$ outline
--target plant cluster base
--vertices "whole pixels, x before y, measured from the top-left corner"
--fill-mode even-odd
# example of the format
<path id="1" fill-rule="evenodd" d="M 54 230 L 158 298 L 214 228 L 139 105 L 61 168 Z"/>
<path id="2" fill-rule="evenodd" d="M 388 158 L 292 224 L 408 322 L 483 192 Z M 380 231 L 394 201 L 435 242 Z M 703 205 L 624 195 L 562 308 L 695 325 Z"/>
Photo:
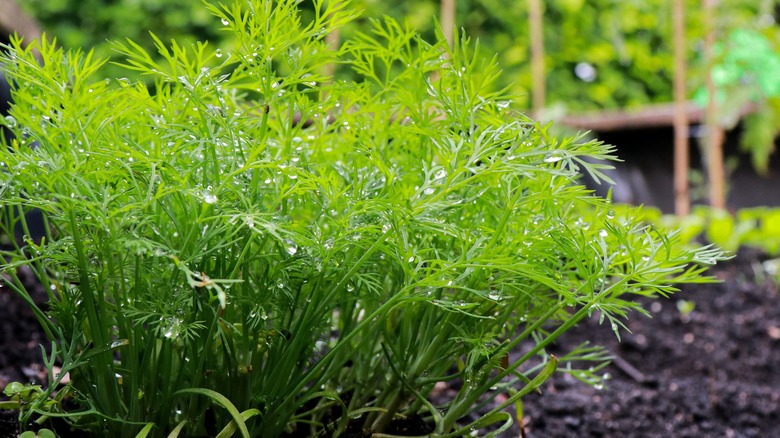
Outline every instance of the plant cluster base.
<path id="1" fill-rule="evenodd" d="M 736 437 L 769 436 L 780 428 L 780 375 L 776 371 L 776 364 L 780 363 L 780 301 L 776 286 L 770 281 L 756 280 L 764 255 L 742 250 L 733 261 L 720 264 L 712 271 L 723 283 L 686 286 L 677 296 L 646 305 L 654 317 L 649 319 L 635 314 L 627 324 L 633 334 L 624 334 L 622 342 L 618 343 L 609 327 L 598 323 L 598 314 L 581 324 L 582 330 L 571 331 L 551 349 L 552 353 L 565 352 L 587 339 L 607 347 L 618 359 L 604 371 L 612 375 L 607 390 L 597 390 L 559 373 L 542 387 L 542 392 L 525 397 L 525 437 L 616 436 L 705 436 Z M 39 380 L 39 343 L 44 337 L 26 306 L 10 290 L 0 289 L 0 387 L 11 381 Z M 15 436 L 15 413 L 2 412 L 0 416 L 0 437 Z M 395 424 L 398 430 L 410 435 L 427 432 L 417 417 L 405 424 Z M 686 316 L 676 306 L 681 299 L 695 303 L 694 310 Z M 505 436 L 517 437 L 520 432 L 517 423 Z M 350 436 L 361 437 L 360 429 L 353 429 Z M 446 397 L 446 389 L 439 394 Z"/>

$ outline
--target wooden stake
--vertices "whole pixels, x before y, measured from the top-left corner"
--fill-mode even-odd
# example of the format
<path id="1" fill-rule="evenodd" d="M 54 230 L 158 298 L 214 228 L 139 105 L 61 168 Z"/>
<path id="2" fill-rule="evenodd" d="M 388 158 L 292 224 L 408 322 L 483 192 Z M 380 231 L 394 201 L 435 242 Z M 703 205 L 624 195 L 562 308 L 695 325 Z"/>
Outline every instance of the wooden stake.
<path id="1" fill-rule="evenodd" d="M 528 17 L 529 21 L 531 56 L 532 80 L 532 116 L 539 117 L 545 105 L 546 96 L 546 84 L 544 60 L 545 56 L 543 34 L 543 6 L 541 0 L 528 0 L 529 13 Z"/>
<path id="2" fill-rule="evenodd" d="M 7 35 L 13 34 L 15 32 L 20 36 L 24 38 L 24 44 L 25 46 L 33 40 L 41 38 L 42 34 L 41 28 L 35 19 L 27 14 L 12 0 L 0 0 L 0 31 Z"/>
<path id="3" fill-rule="evenodd" d="M 15 33 L 23 38 L 23 47 L 27 46 L 34 40 L 40 40 L 43 35 L 41 27 L 37 21 L 22 10 L 14 0 L 0 0 L 0 31 L 5 37 Z M 43 62 L 39 50 L 35 49 L 34 53 L 39 62 Z M 51 41 L 50 36 L 46 39 Z"/>
<path id="4" fill-rule="evenodd" d="M 707 33 L 704 48 L 704 57 L 706 61 L 706 86 L 709 97 L 706 113 L 706 149 L 709 190 L 709 199 L 711 207 L 720 209 L 725 208 L 725 177 L 723 153 L 722 149 L 724 137 L 723 129 L 718 122 L 718 106 L 716 96 L 716 88 L 712 78 L 713 56 L 713 48 L 715 40 L 716 31 L 713 17 L 716 0 L 703 0 L 704 16 L 704 25 Z"/>
<path id="5" fill-rule="evenodd" d="M 689 148 L 688 144 L 689 130 L 687 111 L 686 71 L 685 8 L 685 0 L 673 0 L 674 4 L 672 9 L 674 33 L 673 39 L 674 53 L 674 98 L 675 102 L 674 111 L 674 179 L 675 213 L 679 216 L 689 215 L 690 210 L 690 202 L 688 177 L 689 165 Z"/>
<path id="6" fill-rule="evenodd" d="M 442 30 L 450 48 L 454 48 L 455 28 L 455 23 L 456 9 L 455 0 L 441 0 L 441 22 Z"/>
<path id="7" fill-rule="evenodd" d="M 337 29 L 325 36 L 325 42 L 328 49 L 334 51 L 338 51 L 340 42 L 340 31 Z M 333 82 L 333 76 L 335 72 L 336 64 L 334 63 L 329 63 L 324 66 L 322 73 L 329 78 L 329 82 Z"/>

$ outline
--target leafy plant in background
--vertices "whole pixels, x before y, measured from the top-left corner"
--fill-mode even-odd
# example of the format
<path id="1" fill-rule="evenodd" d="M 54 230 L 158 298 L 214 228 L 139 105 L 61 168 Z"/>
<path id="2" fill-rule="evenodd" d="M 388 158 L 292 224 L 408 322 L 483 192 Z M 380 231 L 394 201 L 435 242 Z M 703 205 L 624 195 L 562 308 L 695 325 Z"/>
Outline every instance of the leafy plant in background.
<path id="1" fill-rule="evenodd" d="M 733 214 L 724 210 L 716 209 L 705 206 L 695 206 L 689 216 L 664 215 L 659 209 L 652 207 L 644 207 L 641 211 L 640 218 L 664 230 L 678 230 L 680 240 L 684 245 L 696 246 L 698 241 L 704 241 L 715 245 L 731 252 L 735 252 L 742 247 L 749 247 L 758 249 L 770 255 L 780 255 L 780 209 L 773 207 L 759 207 L 742 209 Z M 627 206 L 616 206 L 617 210 L 622 212 L 633 207 Z"/>
<path id="2" fill-rule="evenodd" d="M 211 24 L 212 20 L 205 8 L 199 7 L 193 8 L 193 2 L 189 0 L 42 0 L 17 1 L 17 3 L 40 22 L 43 28 L 50 36 L 55 37 L 64 48 L 93 48 L 97 57 L 102 59 L 111 55 L 113 51 L 109 39 L 130 38 L 154 53 L 154 42 L 147 31 L 152 30 L 166 40 L 175 39 L 181 43 L 190 43 L 198 40 L 221 41 L 226 34 L 217 32 Z M 118 77 L 128 72 L 111 65 L 106 65 L 98 74 L 107 77 Z"/>
<path id="3" fill-rule="evenodd" d="M 557 0 L 545 3 L 546 84 L 551 115 L 605 108 L 630 108 L 651 103 L 672 102 L 672 40 L 670 1 L 664 0 L 626 1 L 604 0 Z M 734 126 L 737 113 L 748 100 L 754 102 L 756 111 L 746 116 L 741 143 L 743 150 L 750 152 L 756 169 L 765 174 L 780 122 L 780 98 L 776 97 L 776 67 L 778 33 L 773 10 L 777 0 L 724 0 L 719 3 L 717 26 L 722 40 L 717 74 L 721 89 L 728 94 L 729 105 L 722 105 L 724 124 Z M 234 44 L 231 33 L 215 31 L 204 8 L 193 8 L 188 0 L 27 0 L 21 4 L 65 47 L 91 47 L 99 58 L 114 54 L 110 39 L 129 38 L 147 50 L 158 63 L 154 40 L 146 31 L 151 28 L 164 41 L 171 39 L 186 43 L 196 40 L 208 40 L 225 50 Z M 529 36 L 526 2 L 507 3 L 497 0 L 459 0 L 457 4 L 457 27 L 479 38 L 486 53 L 496 53 L 504 73 L 495 81 L 496 89 L 507 89 L 519 108 L 529 108 L 532 85 L 529 63 Z M 439 14 L 440 0 L 421 0 L 402 2 L 387 2 L 375 0 L 355 0 L 354 7 L 370 11 L 371 17 L 387 14 L 405 22 L 428 39 L 434 38 L 433 18 Z M 699 89 L 695 99 L 702 104 L 707 98 L 702 91 L 705 69 L 698 51 L 705 35 L 700 16 L 701 1 L 687 0 L 687 31 L 691 90 Z M 358 19 L 345 25 L 341 32 L 348 39 L 357 32 L 367 32 L 371 26 L 369 19 Z M 125 75 L 135 80 L 134 74 L 109 64 L 97 74 L 110 78 Z M 307 20 L 315 14 L 310 1 L 299 4 Z M 355 79 L 353 70 L 343 69 L 337 73 L 347 80 Z M 760 98 L 754 94 L 757 75 L 763 89 Z M 216 0 L 203 0 L 208 4 L 217 4 Z"/>
<path id="4" fill-rule="evenodd" d="M 772 45 L 767 37 L 758 32 L 746 29 L 737 29 L 731 33 L 725 44 L 716 45 L 716 61 L 712 68 L 712 77 L 717 90 L 715 94 L 720 110 L 719 122 L 730 129 L 739 121 L 739 114 L 745 106 L 751 104 L 755 106 L 754 111 L 746 116 L 741 143 L 742 149 L 751 152 L 753 165 L 760 173 L 768 173 L 769 156 L 775 151 L 775 140 L 780 130 L 780 50 Z M 700 88 L 694 97 L 694 101 L 700 106 L 705 107 L 709 99 L 706 88 Z"/>
<path id="5" fill-rule="evenodd" d="M 709 242 L 732 253 L 744 248 L 758 249 L 770 258 L 754 265 L 757 282 L 761 283 L 766 274 L 780 286 L 780 252 L 780 209 L 773 207 L 744 208 L 734 213 L 697 205 L 689 216 L 663 215 L 658 208 L 644 208 L 641 218 L 663 229 L 674 229 L 679 230 L 681 242 L 689 246 L 696 246 L 701 241 Z M 689 307 L 684 302 L 683 307 Z"/>
<path id="6" fill-rule="evenodd" d="M 302 20 L 295 1 L 238 0 L 230 5 L 208 8 L 234 37 L 234 49 L 156 41 L 161 63 L 133 41 L 114 43 L 124 59 L 118 66 L 150 77 L 154 88 L 124 78 L 103 80 L 99 72 L 106 64 L 90 52 L 64 51 L 48 41 L 37 43 L 44 65 L 16 40 L 1 60 L 15 86 L 11 115 L 2 121 L 17 137 L 2 150 L 2 233 L 23 233 L 5 252 L 4 283 L 29 302 L 52 344 L 47 385 L 33 402 L 20 405 L 23 423 L 37 415 L 60 415 L 99 436 L 231 435 L 275 437 L 289 432 L 342 434 L 350 425 L 381 433 L 396 418 L 419 413 L 431 426 L 431 436 L 460 436 L 493 426 L 496 434 L 513 423 L 505 409 L 545 381 L 558 366 L 585 381 L 600 385 L 601 375 L 576 366 L 577 360 L 606 361 L 605 352 L 585 345 L 559 358 L 546 354 L 545 346 L 595 312 L 618 334 L 630 311 L 646 312 L 631 298 L 667 296 L 677 283 L 709 281 L 699 274 L 723 255 L 717 249 L 683 249 L 676 234 L 664 234 L 633 219 L 634 210 L 620 215 L 576 182 L 581 171 L 603 180 L 602 166 L 585 160 L 610 158 L 612 148 L 595 141 L 552 137 L 547 129 L 510 110 L 506 95 L 493 91 L 500 72 L 495 61 L 483 62 L 465 37 L 450 51 L 440 34 L 433 45 L 389 18 L 371 21 L 371 31 L 348 40 L 338 54 L 327 49 L 323 36 L 356 17 L 344 2 L 316 1 L 312 21 Z M 15 272 L 28 265 L 49 292 L 48 309 L 36 307 Z M 436 383 L 462 381 L 454 398 L 436 406 L 429 397 Z M 349 66 L 360 80 L 333 81 L 319 73 L 332 61 Z M 67 372 L 67 393 L 79 408 L 65 412 L 60 403 L 47 403 Z M 45 236 L 33 239 L 24 213 L 39 208 L 46 224 Z M 488 411 L 479 408 L 502 392 L 509 397 Z M 508 352 L 522 345 L 523 356 L 510 359 Z"/>
<path id="7" fill-rule="evenodd" d="M 562 105 L 571 111 L 605 108 L 635 107 L 647 103 L 672 101 L 671 75 L 672 55 L 670 2 L 663 0 L 623 1 L 613 0 L 557 0 L 545 2 L 545 43 L 547 55 L 547 78 L 548 100 L 551 105 Z M 26 0 L 20 4 L 66 47 L 94 47 L 99 57 L 111 55 L 109 39 L 131 38 L 153 53 L 154 43 L 145 30 L 152 29 L 164 40 L 206 39 L 221 47 L 230 46 L 231 33 L 214 32 L 208 25 L 208 14 L 185 0 Z M 529 64 L 529 38 L 526 2 L 505 2 L 497 0 L 458 0 L 457 27 L 478 38 L 486 53 L 496 53 L 505 73 L 495 82 L 499 89 L 507 86 L 520 108 L 527 108 L 532 87 Z M 777 40 L 771 12 L 776 0 L 723 0 L 719 4 L 718 26 L 724 36 L 739 28 L 757 29 L 772 41 Z M 439 14 L 440 0 L 421 0 L 398 2 L 371 0 L 356 0 L 353 4 L 375 18 L 386 14 L 406 23 L 429 39 L 434 37 L 433 17 Z M 704 38 L 700 15 L 701 1 L 687 0 L 689 65 L 699 65 L 697 47 Z M 346 38 L 358 31 L 368 32 L 372 25 L 368 19 L 359 19 L 347 25 L 343 32 Z M 307 17 L 314 14 L 310 2 L 301 2 Z M 118 75 L 118 70 L 107 67 L 102 73 Z M 703 77 L 699 67 L 692 72 L 692 77 Z M 692 80 L 692 89 L 696 89 L 704 80 Z"/>

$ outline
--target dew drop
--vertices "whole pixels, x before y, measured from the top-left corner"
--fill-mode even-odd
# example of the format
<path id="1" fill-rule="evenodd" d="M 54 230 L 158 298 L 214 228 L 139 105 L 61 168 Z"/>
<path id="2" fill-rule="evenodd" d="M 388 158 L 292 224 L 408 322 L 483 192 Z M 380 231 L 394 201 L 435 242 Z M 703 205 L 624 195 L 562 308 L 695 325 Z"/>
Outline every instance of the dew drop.
<path id="1" fill-rule="evenodd" d="M 424 188 L 423 194 L 426 195 L 430 195 L 434 193 L 435 191 L 435 189 L 430 187 L 425 189 Z"/>
<path id="2" fill-rule="evenodd" d="M 229 20 L 228 20 L 225 18 L 224 17 L 221 21 L 222 24 L 226 26 L 228 26 L 230 24 Z"/>
<path id="3" fill-rule="evenodd" d="M 298 246 L 297 245 L 294 241 L 290 239 L 286 239 L 285 242 L 285 248 L 288 254 L 292 256 L 296 254 L 298 250 Z"/>
<path id="4" fill-rule="evenodd" d="M 562 154 L 557 152 L 549 152 L 545 155 L 544 160 L 544 162 L 549 163 L 554 163 L 560 161 L 564 158 Z"/>
<path id="5" fill-rule="evenodd" d="M 218 199 L 216 195 L 214 195 L 211 191 L 211 187 L 208 188 L 202 192 L 203 201 L 207 204 L 214 204 L 216 203 Z"/>
<path id="6" fill-rule="evenodd" d="M 606 217 L 609 219 L 614 219 L 616 215 L 616 212 L 614 210 L 610 210 L 606 213 Z"/>
<path id="7" fill-rule="evenodd" d="M 215 56 L 218 58 L 220 58 L 224 55 L 223 54 L 221 49 L 217 49 L 215 52 Z"/>
<path id="8" fill-rule="evenodd" d="M 191 90 L 194 88 L 190 82 L 189 81 L 187 77 L 182 75 L 178 77 L 179 82 L 183 85 L 186 89 Z"/>
<path id="9" fill-rule="evenodd" d="M 179 336 L 181 328 L 182 321 L 176 318 L 167 318 L 165 326 L 163 336 L 167 338 L 175 338 Z"/>
<path id="10" fill-rule="evenodd" d="M 129 341 L 125 339 L 126 340 L 120 340 L 112 342 L 110 346 L 111 349 L 115 349 L 129 344 Z"/>

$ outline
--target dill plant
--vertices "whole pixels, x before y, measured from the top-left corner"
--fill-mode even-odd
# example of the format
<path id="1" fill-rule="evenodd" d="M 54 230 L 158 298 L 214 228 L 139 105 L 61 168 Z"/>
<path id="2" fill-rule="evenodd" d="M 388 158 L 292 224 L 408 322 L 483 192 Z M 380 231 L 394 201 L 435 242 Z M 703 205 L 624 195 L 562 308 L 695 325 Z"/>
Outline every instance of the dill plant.
<path id="1" fill-rule="evenodd" d="M 356 16 L 345 3 L 316 0 L 314 21 L 302 23 L 294 1 L 250 0 L 209 8 L 225 31 L 235 34 L 235 48 L 221 52 L 201 43 L 186 47 L 157 40 L 161 64 L 131 41 L 115 43 L 122 68 L 154 78 L 152 89 L 127 79 L 91 80 L 106 63 L 78 50 L 65 52 L 45 40 L 24 48 L 14 40 L 1 60 L 14 85 L 14 107 L 3 122 L 17 137 L 2 152 L 2 229 L 14 248 L 5 251 L 4 283 L 30 302 L 52 344 L 49 387 L 39 396 L 47 405 L 31 402 L 22 407 L 22 417 L 60 415 L 100 436 L 231 435 L 274 437 L 289 433 L 343 433 L 350 423 L 379 434 L 397 417 L 418 413 L 430 422 L 433 436 L 461 436 L 491 426 L 496 434 L 514 421 L 504 409 L 538 386 L 558 368 L 592 384 L 602 384 L 597 371 L 575 367 L 578 360 L 595 361 L 597 370 L 607 358 L 603 351 L 586 345 L 559 359 L 546 353 L 544 347 L 595 311 L 618 333 L 629 311 L 645 312 L 632 298 L 671 294 L 676 283 L 707 281 L 699 274 L 723 255 L 712 249 L 681 249 L 674 235 L 665 235 L 633 219 L 634 209 L 616 216 L 608 200 L 597 198 L 576 182 L 582 171 L 606 179 L 589 158 L 610 159 L 613 149 L 597 141 L 553 137 L 548 130 L 510 109 L 508 98 L 491 87 L 500 73 L 494 61 L 484 61 L 465 37 L 451 50 L 441 37 L 432 45 L 389 18 L 373 21 L 371 34 L 360 34 L 337 51 L 328 50 L 323 36 Z M 37 308 L 14 273 L 22 265 L 31 267 L 50 295 L 47 309 Z M 428 397 L 438 382 L 462 381 L 455 398 L 435 407 Z M 342 81 L 321 75 L 325 65 L 336 62 L 357 72 L 360 81 Z M 70 396 L 80 408 L 68 411 L 49 400 L 66 371 L 71 379 L 56 401 Z M 46 235 L 33 239 L 24 213 L 36 208 L 43 214 Z M 479 408 L 502 391 L 508 400 L 488 412 Z M 523 356 L 508 354 L 522 344 Z"/>

